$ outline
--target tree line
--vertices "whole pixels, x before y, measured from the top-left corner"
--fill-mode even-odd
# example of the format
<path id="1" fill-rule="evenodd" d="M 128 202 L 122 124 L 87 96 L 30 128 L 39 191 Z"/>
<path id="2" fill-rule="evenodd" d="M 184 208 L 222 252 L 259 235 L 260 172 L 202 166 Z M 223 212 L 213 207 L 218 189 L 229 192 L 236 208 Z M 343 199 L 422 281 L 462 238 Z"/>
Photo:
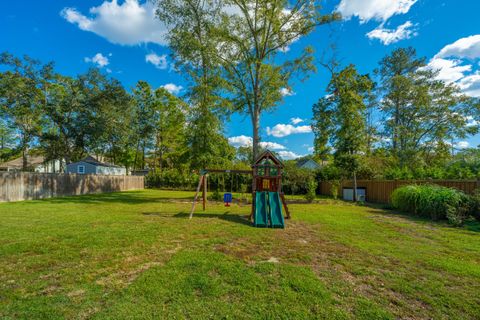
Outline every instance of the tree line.
<path id="1" fill-rule="evenodd" d="M 176 97 L 162 87 L 154 89 L 146 81 L 140 81 L 128 92 L 119 81 L 95 69 L 74 77 L 65 76 L 55 72 L 53 63 L 44 64 L 27 56 L 20 58 L 3 52 L 0 56 L 0 64 L 4 70 L 0 74 L 0 134 L 1 152 L 0 156 L 3 161 L 20 156 L 23 158 L 23 169 L 28 170 L 28 154 L 41 153 L 48 160 L 65 159 L 67 163 L 76 161 L 88 155 L 98 155 L 113 163 L 124 166 L 131 170 L 150 168 L 156 170 L 179 168 L 186 170 L 197 169 L 207 166 L 214 166 L 233 159 L 235 152 L 222 133 L 221 122 L 216 115 L 205 116 L 204 110 L 190 106 L 188 100 Z"/>
<path id="2" fill-rule="evenodd" d="M 478 160 L 472 158 L 472 154 L 480 155 L 477 149 L 455 152 L 455 142 L 479 133 L 480 107 L 479 99 L 466 96 L 456 85 L 437 80 L 438 71 L 428 67 L 425 58 L 419 58 L 414 48 L 400 48 L 393 51 L 382 59 L 373 74 L 361 75 L 353 64 L 342 68 L 335 59 L 324 64 L 332 77 L 326 89 L 327 94 L 319 99 L 312 107 L 313 115 L 312 128 L 315 135 L 314 146 L 314 157 L 320 161 L 328 164 L 321 172 L 322 179 L 333 180 L 344 178 L 350 179 L 360 177 L 365 179 L 466 178 L 477 177 L 479 173 Z"/>

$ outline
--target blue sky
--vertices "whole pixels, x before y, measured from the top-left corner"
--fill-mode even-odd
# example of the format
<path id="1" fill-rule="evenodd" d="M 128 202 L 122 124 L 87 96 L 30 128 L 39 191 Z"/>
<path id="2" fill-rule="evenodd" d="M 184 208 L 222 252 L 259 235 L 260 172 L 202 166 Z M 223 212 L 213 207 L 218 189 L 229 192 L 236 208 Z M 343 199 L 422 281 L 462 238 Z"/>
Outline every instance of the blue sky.
<path id="1" fill-rule="evenodd" d="M 155 87 L 162 86 L 181 96 L 187 85 L 185 79 L 170 68 L 169 51 L 163 40 L 164 28 L 153 16 L 152 5 L 140 0 L 122 0 L 46 1 L 0 1 L 0 51 L 8 51 L 16 55 L 27 54 L 44 62 L 54 61 L 58 72 L 72 76 L 83 72 L 95 65 L 120 80 L 128 88 L 132 88 L 138 80 L 146 80 Z M 449 1 L 429 0 L 333 0 L 324 2 L 323 12 L 327 13 L 337 8 L 344 14 L 344 21 L 320 27 L 313 33 L 292 44 L 284 54 L 286 58 L 295 56 L 307 45 L 314 46 L 318 61 L 332 42 L 336 44 L 339 56 L 344 64 L 354 63 L 362 73 L 371 73 L 377 66 L 380 59 L 395 48 L 409 46 L 416 47 L 419 56 L 426 56 L 431 66 L 441 69 L 440 77 L 447 81 L 455 82 L 469 95 L 480 96 L 480 32 L 478 19 L 480 0 Z M 310 153 L 314 135 L 309 130 L 312 105 L 322 96 L 329 79 L 325 70 L 318 66 L 318 71 L 305 82 L 294 82 L 291 91 L 285 90 L 285 99 L 274 112 L 264 114 L 261 120 L 262 128 L 262 140 L 286 159 Z M 225 133 L 233 145 L 248 144 L 251 136 L 251 127 L 248 116 L 234 115 L 226 126 Z M 480 143 L 480 137 L 476 136 L 457 142 L 457 147 L 476 146 Z"/>

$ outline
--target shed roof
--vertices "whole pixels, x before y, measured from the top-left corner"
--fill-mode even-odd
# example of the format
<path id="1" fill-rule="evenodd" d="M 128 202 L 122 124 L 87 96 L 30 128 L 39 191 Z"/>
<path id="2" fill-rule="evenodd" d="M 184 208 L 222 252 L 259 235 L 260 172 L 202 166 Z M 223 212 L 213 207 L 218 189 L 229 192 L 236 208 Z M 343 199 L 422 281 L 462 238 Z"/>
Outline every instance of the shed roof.
<path id="1" fill-rule="evenodd" d="M 76 162 L 70 164 L 76 164 L 82 162 L 90 164 L 95 166 L 112 167 L 117 168 L 121 168 L 123 167 L 112 164 L 101 162 L 91 156 L 88 156 Z"/>
<path id="2" fill-rule="evenodd" d="M 299 159 L 296 164 L 297 164 L 298 167 L 302 167 L 303 166 L 307 163 L 311 161 L 312 162 L 318 167 L 321 167 L 321 165 L 319 164 L 314 160 L 310 158 L 302 158 L 304 159 Z"/>

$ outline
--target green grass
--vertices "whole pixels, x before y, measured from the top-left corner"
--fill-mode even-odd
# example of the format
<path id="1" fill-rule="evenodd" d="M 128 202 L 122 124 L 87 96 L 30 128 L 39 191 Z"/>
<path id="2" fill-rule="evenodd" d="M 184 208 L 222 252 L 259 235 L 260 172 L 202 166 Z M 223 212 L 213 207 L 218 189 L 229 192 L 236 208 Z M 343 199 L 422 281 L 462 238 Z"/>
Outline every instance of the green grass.
<path id="1" fill-rule="evenodd" d="M 480 229 L 478 223 L 470 222 L 463 228 L 452 228 L 445 224 L 412 218 L 381 209 L 329 200 L 314 204 L 290 204 L 293 219 L 287 222 L 287 229 L 259 229 L 251 227 L 244 217 L 250 213 L 250 205 L 225 207 L 220 203 L 210 205 L 204 214 L 198 204 L 194 219 L 188 219 L 193 192 L 147 190 L 141 191 L 0 204 L 0 319 L 142 319 L 175 318 L 206 319 L 308 319 L 478 319 L 480 300 Z"/>

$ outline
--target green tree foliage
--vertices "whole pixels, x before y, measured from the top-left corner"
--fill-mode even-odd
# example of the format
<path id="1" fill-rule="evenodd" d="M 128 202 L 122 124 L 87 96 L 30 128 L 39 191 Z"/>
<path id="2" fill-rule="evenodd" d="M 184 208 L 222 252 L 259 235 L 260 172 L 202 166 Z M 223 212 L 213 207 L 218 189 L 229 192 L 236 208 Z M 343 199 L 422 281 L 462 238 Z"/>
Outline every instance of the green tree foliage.
<path id="1" fill-rule="evenodd" d="M 153 146 L 153 138 L 155 130 L 155 122 L 154 118 L 155 112 L 155 98 L 154 93 L 150 85 L 144 81 L 139 81 L 133 91 L 133 98 L 135 106 L 135 109 L 132 134 L 132 140 L 135 146 L 134 153 L 133 169 L 145 169 L 146 160 L 146 151 Z M 139 159 L 139 153 L 141 150 L 141 156 Z"/>
<path id="2" fill-rule="evenodd" d="M 190 106 L 188 117 L 187 144 L 190 150 L 189 159 L 193 170 L 213 166 L 220 166 L 231 160 L 233 156 L 233 150 L 229 145 L 222 132 L 223 127 L 220 117 L 225 114 L 227 100 L 222 98 L 221 91 L 225 85 L 225 81 L 220 75 L 220 68 L 217 51 L 218 42 L 212 35 L 216 25 L 220 23 L 222 5 L 221 1 L 188 0 L 184 1 L 165 0 L 159 1 L 157 13 L 159 17 L 170 29 L 167 38 L 172 51 L 176 68 L 186 75 L 190 81 L 189 91 L 186 97 Z"/>
<path id="3" fill-rule="evenodd" d="M 43 124 L 42 133 L 40 137 L 42 148 L 45 152 L 47 160 L 60 159 L 64 158 L 67 163 L 78 160 L 90 153 L 99 154 L 109 157 L 114 162 L 126 165 L 124 155 L 127 151 L 129 142 L 128 137 L 131 119 L 131 108 L 130 97 L 118 80 L 108 78 L 95 69 L 91 69 L 87 73 L 74 78 L 55 75 L 47 85 L 45 103 L 42 113 Z"/>
<path id="4" fill-rule="evenodd" d="M 331 145 L 335 148 L 334 157 L 334 162 L 337 167 L 342 169 L 344 173 L 347 177 L 353 177 L 356 186 L 356 181 L 357 173 L 361 166 L 361 156 L 365 154 L 367 147 L 366 139 L 367 135 L 366 117 L 367 107 L 367 101 L 373 89 L 374 85 L 368 75 L 360 75 L 352 64 L 340 71 L 332 73 L 332 78 L 327 88 L 328 96 L 321 99 L 313 108 L 314 114 L 314 120 L 313 125 L 316 138 L 315 144 L 316 154 L 324 154 L 328 147 L 327 140 L 329 138 Z M 354 192 L 354 200 L 356 197 L 356 192 Z"/>
<path id="5" fill-rule="evenodd" d="M 7 119 L 17 131 L 19 135 L 19 148 L 22 154 L 23 160 L 23 169 L 27 170 L 27 158 L 28 150 L 31 146 L 33 139 L 40 134 L 42 127 L 42 109 L 45 104 L 45 95 L 46 85 L 51 75 L 53 65 L 49 64 L 43 65 L 38 61 L 26 56 L 23 59 L 17 58 L 7 52 L 0 55 L 0 66 L 6 67 L 6 71 L 0 73 L 0 110 L 2 119 Z"/>
<path id="6" fill-rule="evenodd" d="M 218 131 L 218 117 L 207 108 L 202 105 L 190 107 L 189 118 L 189 122 L 186 135 L 187 141 L 187 145 L 189 149 L 189 159 L 192 169 L 211 168 L 220 168 L 224 167 L 232 161 L 235 155 L 235 150 L 228 142 L 223 133 Z"/>
<path id="7" fill-rule="evenodd" d="M 332 131 L 333 123 L 332 124 L 333 116 L 333 110 L 330 108 L 331 104 L 327 96 L 322 98 L 320 98 L 318 102 L 314 104 L 312 110 L 313 114 L 312 125 L 312 130 L 314 134 L 314 154 L 316 158 L 320 160 L 324 164 L 329 159 L 332 149 L 329 143 L 333 133 Z"/>
<path id="8" fill-rule="evenodd" d="M 256 1 L 248 0 L 226 0 L 225 4 L 235 9 L 234 13 L 224 12 L 222 22 L 215 31 L 215 35 L 218 39 L 218 55 L 221 62 L 223 74 L 229 84 L 226 89 L 232 99 L 234 110 L 242 112 L 250 116 L 253 129 L 253 152 L 254 158 L 258 157 L 260 138 L 260 120 L 262 112 L 273 109 L 282 99 L 281 88 L 290 90 L 293 76 L 297 75 L 303 80 L 310 71 L 315 70 L 313 62 L 313 51 L 312 47 L 306 47 L 301 55 L 291 60 L 283 59 L 279 63 L 278 54 L 286 50 L 295 40 L 312 32 L 316 26 L 328 23 L 339 17 L 335 14 L 329 15 L 320 15 L 320 8 L 315 1 L 301 0 L 290 2 L 283 0 Z"/>
<path id="9" fill-rule="evenodd" d="M 448 84 L 437 79 L 438 71 L 430 69 L 426 64 L 424 58 L 417 58 L 414 48 L 401 48 L 394 51 L 380 61 L 380 67 L 376 72 L 378 79 L 378 90 L 374 92 L 372 82 L 363 88 L 352 81 L 343 81 L 339 74 L 343 73 L 344 79 L 355 79 L 355 76 L 346 77 L 348 67 L 339 73 L 334 71 L 339 67 L 336 61 L 326 66 L 332 75 L 327 94 L 313 106 L 312 128 L 315 135 L 314 145 L 316 158 L 326 163 L 335 153 L 335 163 L 328 166 L 339 166 L 351 172 L 356 166 L 357 176 L 367 179 L 376 178 L 384 179 L 471 178 L 478 176 L 478 170 L 455 156 L 454 142 L 479 132 L 479 100 L 465 96 L 455 84 Z M 351 89 L 342 91 L 338 86 Z M 353 112 L 355 105 L 361 108 Z M 339 114 L 347 117 L 336 118 Z M 343 126 L 344 130 L 338 130 L 339 126 Z"/>
<path id="10" fill-rule="evenodd" d="M 17 139 L 14 128 L 4 119 L 0 119 L 0 161 L 5 161 L 9 159 L 15 152 L 15 148 L 17 141 Z"/>
<path id="11" fill-rule="evenodd" d="M 414 48 L 401 48 L 394 51 L 381 60 L 378 72 L 381 82 L 381 87 L 382 100 L 381 107 L 385 120 L 384 126 L 386 135 L 391 139 L 391 146 L 392 154 L 399 162 L 399 166 L 421 165 L 425 160 L 436 160 L 432 155 L 443 157 L 450 152 L 447 142 L 473 134 L 478 133 L 479 125 L 468 125 L 468 119 L 479 119 L 478 105 L 474 100 L 462 94 L 457 86 L 436 79 L 437 71 L 426 68 L 425 58 L 417 58 Z M 423 163 L 424 166 L 432 163 Z"/>
<path id="12" fill-rule="evenodd" d="M 154 125 L 154 147 L 153 166 L 154 170 L 158 165 L 160 172 L 165 166 L 171 169 L 177 166 L 186 151 L 185 145 L 186 133 L 186 115 L 185 111 L 187 107 L 185 103 L 180 99 L 173 95 L 163 88 L 160 88 L 155 91 Z"/>
<path id="13" fill-rule="evenodd" d="M 276 106 L 282 99 L 281 88 L 289 88 L 292 76 L 296 74 L 304 75 L 314 69 L 312 52 L 312 48 L 306 48 L 303 54 L 295 59 L 278 63 L 277 55 L 300 37 L 308 34 L 318 25 L 327 23 L 337 18 L 337 14 L 322 16 L 315 1 L 299 0 L 290 3 L 284 0 L 253 1 L 249 0 L 222 0 L 213 1 L 191 0 L 180 2 L 172 0 L 159 2 L 159 18 L 171 26 L 170 45 L 181 65 L 196 69 L 192 80 L 206 93 L 212 92 L 206 83 L 222 89 L 223 94 L 231 103 L 233 110 L 242 112 L 250 116 L 253 127 L 253 159 L 258 155 L 260 138 L 259 134 L 261 113 Z"/>

